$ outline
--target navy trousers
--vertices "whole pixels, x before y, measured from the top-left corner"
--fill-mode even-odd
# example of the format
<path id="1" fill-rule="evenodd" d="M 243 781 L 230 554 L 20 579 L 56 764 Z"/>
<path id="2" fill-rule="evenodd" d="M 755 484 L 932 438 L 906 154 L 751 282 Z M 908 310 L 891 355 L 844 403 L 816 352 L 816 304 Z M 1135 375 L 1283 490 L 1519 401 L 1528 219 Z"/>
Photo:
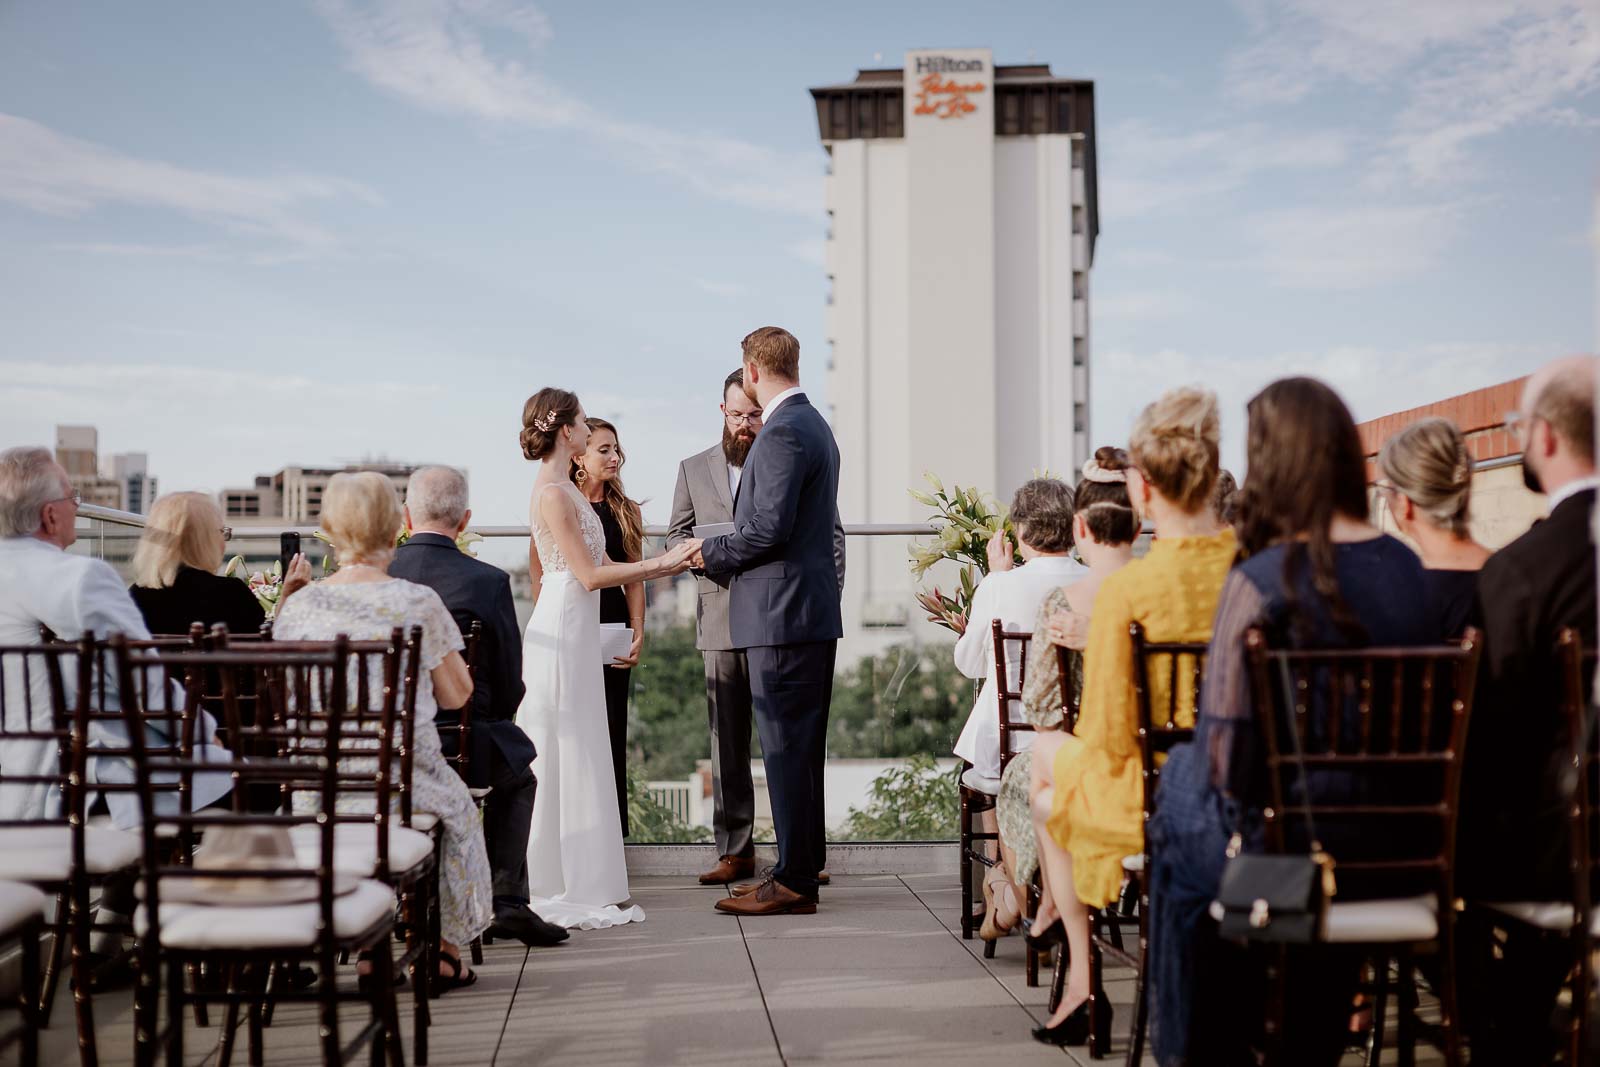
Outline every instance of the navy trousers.
<path id="1" fill-rule="evenodd" d="M 837 643 L 833 640 L 812 643 L 753 647 L 746 649 L 753 709 L 762 748 L 777 841 L 778 863 L 773 873 L 778 882 L 793 891 L 815 900 L 818 890 L 817 876 L 825 864 L 825 824 L 823 778 L 827 730 Z"/>

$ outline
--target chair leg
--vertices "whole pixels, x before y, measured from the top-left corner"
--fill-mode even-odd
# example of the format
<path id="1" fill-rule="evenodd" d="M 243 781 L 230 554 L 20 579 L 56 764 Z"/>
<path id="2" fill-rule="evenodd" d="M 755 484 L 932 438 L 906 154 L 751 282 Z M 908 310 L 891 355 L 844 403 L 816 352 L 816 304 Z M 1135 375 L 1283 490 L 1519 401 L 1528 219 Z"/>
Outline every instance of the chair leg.
<path id="1" fill-rule="evenodd" d="M 959 823 L 959 846 L 961 901 L 961 923 L 963 940 L 971 940 L 974 932 L 973 910 L 971 813 L 967 800 L 963 797 L 960 804 Z"/>
<path id="2" fill-rule="evenodd" d="M 42 922 L 36 921 L 21 930 L 21 949 L 18 1004 L 22 1019 L 22 1029 L 20 1037 L 19 1067 L 38 1067 L 39 1021 L 38 998 L 40 990 L 40 944 L 42 933 Z"/>
<path id="3" fill-rule="evenodd" d="M 1064 995 L 1064 989 L 1070 964 L 1069 954 L 1065 945 L 1061 945 L 1056 950 L 1056 956 L 1052 972 L 1050 991 L 1047 1003 L 1047 1009 L 1049 1013 L 1053 1014 L 1059 1006 Z"/>
<path id="4" fill-rule="evenodd" d="M 166 1040 L 168 1067 L 183 1067 L 184 1051 L 184 969 L 181 962 L 173 960 L 166 965 L 167 989 L 167 1026 L 169 1031 Z"/>
<path id="5" fill-rule="evenodd" d="M 218 1067 L 229 1067 L 237 1035 L 239 1008 L 237 1001 L 230 1001 L 225 1007 L 218 1040 L 218 1048 L 217 1063 Z M 238 964 L 230 964 L 227 969 L 226 991 L 232 993 L 241 992 L 240 970 Z"/>
<path id="6" fill-rule="evenodd" d="M 71 967 L 73 978 L 73 998 L 81 1065 L 92 1067 L 98 1063 L 97 1046 L 91 991 L 93 969 L 89 960 L 93 920 L 88 903 L 88 887 L 86 883 L 74 887 L 70 912 L 71 938 Z"/>
<path id="7" fill-rule="evenodd" d="M 201 998 L 195 997 L 192 1007 L 195 1023 L 198 1028 L 209 1028 L 209 1015 L 207 1006 Z M 197 993 L 201 990 L 204 977 L 203 965 L 198 962 L 188 964 L 190 982 Z"/>
<path id="8" fill-rule="evenodd" d="M 1414 1067 L 1416 1039 L 1416 1014 L 1418 998 L 1411 961 L 1402 955 L 1398 962 L 1398 985 L 1396 995 L 1397 1025 L 1397 1061 L 1400 1067 Z"/>
<path id="9" fill-rule="evenodd" d="M 1385 1026 L 1389 983 L 1390 960 L 1386 957 L 1374 959 L 1374 986 L 1371 1031 L 1368 1038 L 1366 1058 L 1367 1067 L 1379 1067 L 1382 1051 Z"/>
<path id="10" fill-rule="evenodd" d="M 1104 1013 L 1108 1005 L 1105 1001 L 1103 989 L 1103 956 L 1094 935 L 1095 919 L 1091 916 L 1088 966 L 1090 991 L 1089 999 L 1090 1033 L 1088 1047 L 1090 1059 L 1100 1059 L 1109 1053 L 1108 1042 L 1105 1037 L 1107 1027 Z"/>
<path id="11" fill-rule="evenodd" d="M 471 961 L 474 966 L 481 966 L 483 962 L 483 939 L 480 937 L 474 939 L 470 946 L 470 953 Z"/>
<path id="12" fill-rule="evenodd" d="M 385 943 L 384 950 L 376 955 L 376 970 L 381 974 L 375 987 L 380 998 L 377 1007 L 383 1014 L 383 1031 L 386 1037 L 385 1045 L 389 1067 L 404 1067 L 403 1039 L 398 1022 L 397 999 L 393 979 L 393 964 L 392 955 Z M 417 1063 L 420 1067 L 427 1063 L 426 1023 L 424 1024 L 422 1041 L 419 1047 Z"/>
<path id="13" fill-rule="evenodd" d="M 1445 1059 L 1448 1067 L 1459 1067 L 1462 1062 L 1461 1035 L 1452 918 L 1446 916 L 1439 945 L 1439 965 L 1440 975 L 1437 992 L 1440 1001 L 1441 1025 Z M 1580 1000 L 1575 1000 L 1573 1009 L 1581 1018 L 1587 1006 Z M 1581 976 L 1577 979 L 1578 988 L 1582 988 Z"/>
<path id="14" fill-rule="evenodd" d="M 41 1028 L 48 1027 L 59 983 L 59 977 L 65 963 L 65 955 L 67 944 L 71 936 L 71 896 L 64 890 L 55 897 L 54 921 L 50 924 L 52 936 L 51 953 L 46 961 L 42 985 L 40 991 L 40 1005 L 39 1024 Z"/>
<path id="15" fill-rule="evenodd" d="M 1148 1024 L 1148 987 L 1147 978 L 1149 961 L 1148 956 L 1149 941 L 1147 921 L 1148 903 L 1141 894 L 1141 903 L 1139 911 L 1139 948 L 1138 965 L 1135 976 L 1134 1018 L 1130 1034 L 1129 1050 L 1126 1062 L 1128 1067 L 1139 1067 L 1143 1056 L 1144 1041 Z"/>
<path id="16" fill-rule="evenodd" d="M 246 1009 L 248 1048 L 248 1057 L 251 1067 L 263 1067 L 265 1061 L 264 1050 L 265 1013 L 268 1000 L 268 987 L 272 979 L 273 968 L 270 964 L 265 967 L 247 966 L 246 972 L 250 989 L 253 994 Z"/>
<path id="17" fill-rule="evenodd" d="M 331 948 L 326 948 L 320 955 L 319 964 L 320 969 L 318 995 L 319 1033 L 324 1064 L 336 1064 L 340 1062 L 341 1051 L 339 1037 L 339 1027 L 335 954 Z"/>

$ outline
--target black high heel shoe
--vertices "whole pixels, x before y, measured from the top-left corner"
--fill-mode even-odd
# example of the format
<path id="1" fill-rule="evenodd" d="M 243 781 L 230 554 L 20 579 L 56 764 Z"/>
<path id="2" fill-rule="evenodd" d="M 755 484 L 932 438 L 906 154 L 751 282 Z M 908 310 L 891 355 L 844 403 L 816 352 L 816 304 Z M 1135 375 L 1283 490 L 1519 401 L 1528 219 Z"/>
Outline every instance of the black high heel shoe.
<path id="1" fill-rule="evenodd" d="M 1063 923 L 1059 917 L 1041 931 L 1034 932 L 1034 920 L 1024 917 L 1021 921 L 1024 931 L 1024 939 L 1028 947 L 1038 952 L 1043 952 L 1056 945 L 1067 945 L 1066 937 Z"/>
<path id="2" fill-rule="evenodd" d="M 1041 1043 L 1059 1047 L 1084 1045 L 1088 1043 L 1091 1029 L 1090 1001 L 1086 1000 L 1060 1023 L 1053 1027 L 1043 1025 L 1035 1027 L 1032 1031 L 1033 1038 Z M 1096 1042 L 1102 1049 L 1109 1048 L 1109 1038 L 1112 1027 L 1113 1009 L 1102 995 L 1100 999 L 1102 1007 L 1096 1020 Z"/>

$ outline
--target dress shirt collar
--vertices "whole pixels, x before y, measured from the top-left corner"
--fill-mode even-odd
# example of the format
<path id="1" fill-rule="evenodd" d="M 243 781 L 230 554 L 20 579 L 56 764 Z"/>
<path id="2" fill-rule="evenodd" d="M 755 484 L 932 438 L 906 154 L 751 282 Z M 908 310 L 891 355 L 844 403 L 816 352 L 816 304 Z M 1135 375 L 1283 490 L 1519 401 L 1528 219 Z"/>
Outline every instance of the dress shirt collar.
<path id="1" fill-rule="evenodd" d="M 415 533 L 407 540 L 407 544 L 417 544 L 456 548 L 456 543 L 450 538 L 444 535 L 428 531 L 420 531 Z"/>
<path id="2" fill-rule="evenodd" d="M 12 537 L 0 539 L 0 546 L 24 550 L 37 549 L 50 550 L 64 554 L 65 550 L 53 543 L 31 535 Z"/>
<path id="3" fill-rule="evenodd" d="M 1573 496 L 1583 491 L 1600 489 L 1600 475 L 1595 475 L 1585 478 L 1574 479 L 1547 497 L 1548 510 L 1553 513 L 1558 506 Z"/>
<path id="4" fill-rule="evenodd" d="M 763 407 L 762 414 L 763 422 L 769 421 L 780 405 L 793 397 L 804 395 L 803 389 L 797 385 L 783 391 Z"/>

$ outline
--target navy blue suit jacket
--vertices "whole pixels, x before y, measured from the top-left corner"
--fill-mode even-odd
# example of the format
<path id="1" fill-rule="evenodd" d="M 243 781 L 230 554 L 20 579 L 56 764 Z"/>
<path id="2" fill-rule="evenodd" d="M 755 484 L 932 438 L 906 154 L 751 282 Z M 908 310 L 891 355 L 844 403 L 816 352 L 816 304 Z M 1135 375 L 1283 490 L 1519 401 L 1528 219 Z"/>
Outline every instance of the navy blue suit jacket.
<path id="1" fill-rule="evenodd" d="M 489 786 L 490 760 L 496 748 L 511 768 L 523 768 L 533 763 L 535 746 L 514 720 L 525 690 L 522 675 L 522 648 L 508 575 L 504 571 L 461 552 L 449 538 L 421 532 L 397 550 L 389 568 L 390 575 L 434 588 L 465 635 L 474 621 L 482 622 L 471 714 L 469 784 L 478 787 Z M 436 721 L 442 728 L 457 724 L 459 711 L 440 709 Z M 447 757 L 454 754 L 455 733 L 443 735 Z"/>
<path id="2" fill-rule="evenodd" d="M 758 434 L 743 467 L 734 512 L 735 533 L 705 540 L 702 551 L 707 574 L 731 574 L 728 590 L 730 631 L 734 648 L 797 644 L 842 638 L 839 578 L 834 542 L 840 457 L 832 432 L 820 412 L 801 393 L 784 401 Z"/>

